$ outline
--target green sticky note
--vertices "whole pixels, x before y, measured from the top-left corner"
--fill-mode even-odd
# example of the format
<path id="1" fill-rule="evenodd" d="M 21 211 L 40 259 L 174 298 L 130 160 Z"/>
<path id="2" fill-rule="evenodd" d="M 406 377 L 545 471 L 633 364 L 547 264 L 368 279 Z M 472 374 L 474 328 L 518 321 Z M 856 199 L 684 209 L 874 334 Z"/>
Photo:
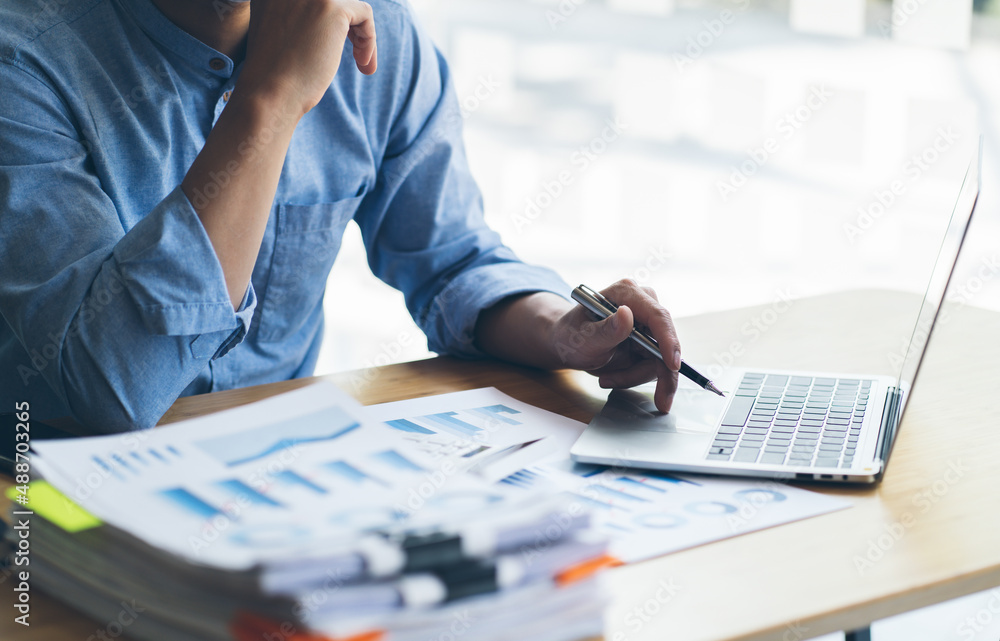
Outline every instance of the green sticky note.
<path id="1" fill-rule="evenodd" d="M 73 533 L 93 528 L 103 524 L 100 520 L 86 511 L 55 488 L 45 481 L 34 481 L 29 484 L 27 492 L 27 503 L 22 505 L 19 499 L 21 492 L 15 487 L 10 487 L 6 492 L 7 497 L 14 501 L 16 510 L 29 510 L 34 512 L 67 531 Z"/>

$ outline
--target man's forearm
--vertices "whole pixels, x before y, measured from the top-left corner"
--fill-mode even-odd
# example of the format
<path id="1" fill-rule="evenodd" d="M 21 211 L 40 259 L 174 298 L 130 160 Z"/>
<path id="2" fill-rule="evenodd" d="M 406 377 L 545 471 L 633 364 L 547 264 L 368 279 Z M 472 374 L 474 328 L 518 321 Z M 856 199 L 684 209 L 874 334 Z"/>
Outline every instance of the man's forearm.
<path id="1" fill-rule="evenodd" d="M 182 189 L 193 205 L 210 239 L 225 276 L 226 284 L 234 309 L 238 308 L 245 294 L 260 247 L 284 162 L 294 129 L 301 114 L 286 112 L 276 104 L 252 95 L 240 96 L 238 90 L 220 117 L 182 183 Z"/>

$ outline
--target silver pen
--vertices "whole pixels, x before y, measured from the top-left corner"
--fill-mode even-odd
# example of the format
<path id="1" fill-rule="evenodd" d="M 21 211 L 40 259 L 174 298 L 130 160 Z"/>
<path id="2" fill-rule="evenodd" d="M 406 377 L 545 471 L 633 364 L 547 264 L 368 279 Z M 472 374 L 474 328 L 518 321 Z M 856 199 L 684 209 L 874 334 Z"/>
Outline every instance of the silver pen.
<path id="1" fill-rule="evenodd" d="M 600 319 L 604 319 L 614 314 L 618 307 L 600 293 L 582 284 L 572 291 L 572 298 L 582 306 Z M 682 359 L 679 372 L 702 388 L 724 397 L 724 393 L 717 388 L 712 381 L 688 365 Z M 635 327 L 629 337 L 662 362 L 663 357 L 656 340 Z"/>

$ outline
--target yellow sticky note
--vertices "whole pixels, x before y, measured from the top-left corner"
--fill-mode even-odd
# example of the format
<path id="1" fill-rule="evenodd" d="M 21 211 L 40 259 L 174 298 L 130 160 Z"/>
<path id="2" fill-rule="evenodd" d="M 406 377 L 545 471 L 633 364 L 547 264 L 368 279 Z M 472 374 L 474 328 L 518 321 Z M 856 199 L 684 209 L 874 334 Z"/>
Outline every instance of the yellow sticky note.
<path id="1" fill-rule="evenodd" d="M 15 487 L 10 487 L 6 492 L 7 497 L 16 503 L 15 509 L 29 510 L 34 512 L 67 531 L 73 533 L 93 528 L 103 524 L 100 520 L 83 509 L 48 483 L 44 481 L 33 481 L 28 485 L 27 496 L 28 502 L 22 505 L 19 499 L 21 492 Z"/>

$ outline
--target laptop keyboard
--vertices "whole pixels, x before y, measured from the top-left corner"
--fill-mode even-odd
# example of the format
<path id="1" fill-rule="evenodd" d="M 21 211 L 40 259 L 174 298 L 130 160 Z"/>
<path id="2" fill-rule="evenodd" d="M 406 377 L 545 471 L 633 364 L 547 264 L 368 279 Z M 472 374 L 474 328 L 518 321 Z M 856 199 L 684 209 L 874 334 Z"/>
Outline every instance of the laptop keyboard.
<path id="1" fill-rule="evenodd" d="M 741 381 L 707 456 L 707 460 L 810 467 L 852 467 L 873 381 L 860 379 L 820 378 L 753 373 L 746 373 Z"/>

